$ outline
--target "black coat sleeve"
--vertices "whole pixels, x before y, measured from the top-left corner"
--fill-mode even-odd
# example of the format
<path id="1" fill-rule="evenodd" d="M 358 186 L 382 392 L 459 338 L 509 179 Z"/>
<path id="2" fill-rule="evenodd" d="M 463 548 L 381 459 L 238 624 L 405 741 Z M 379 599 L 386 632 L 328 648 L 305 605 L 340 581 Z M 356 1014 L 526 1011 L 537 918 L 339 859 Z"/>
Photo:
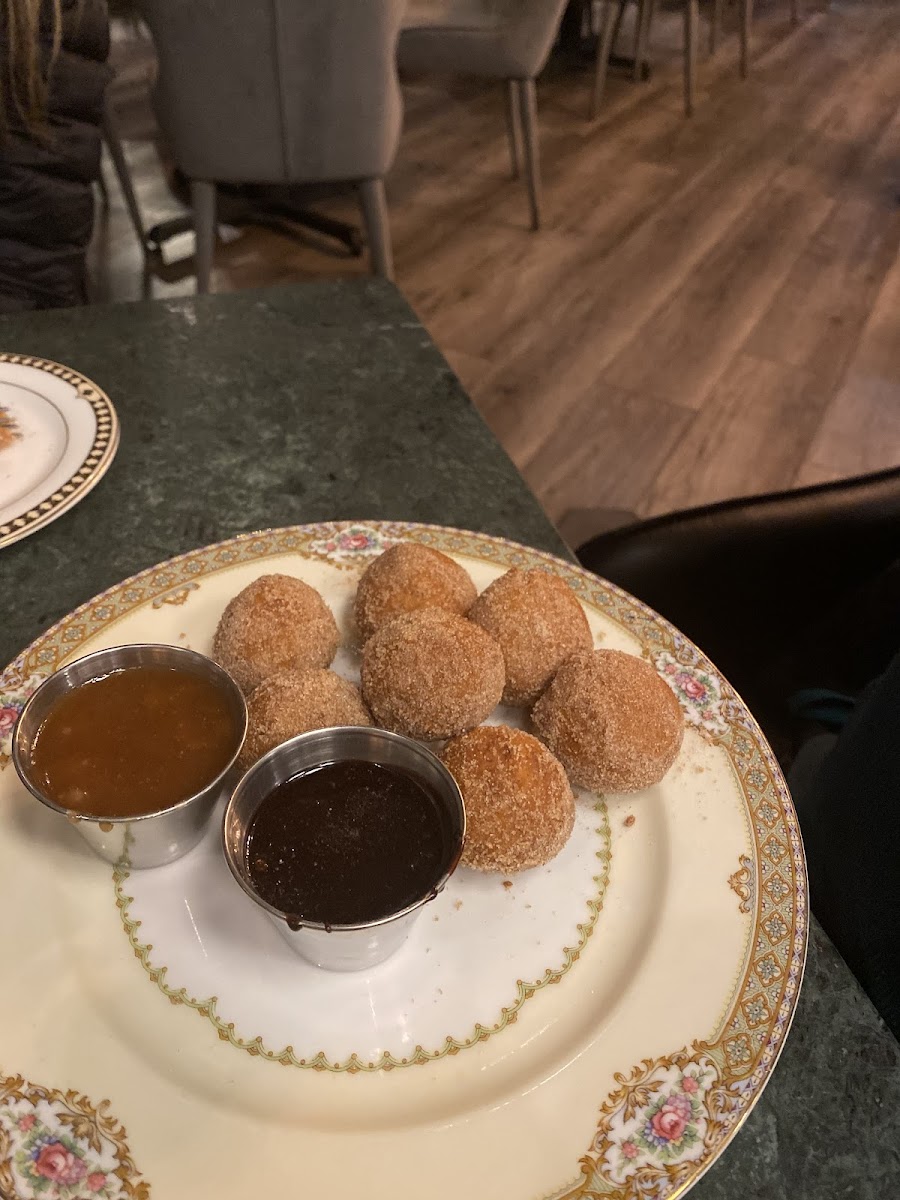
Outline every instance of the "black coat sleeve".
<path id="1" fill-rule="evenodd" d="M 62 44 L 50 77 L 46 138 L 38 140 L 26 133 L 14 111 L 6 110 L 7 133 L 0 147 L 0 309 L 59 307 L 84 302 L 85 255 L 93 228 L 93 183 L 100 173 L 101 125 L 105 90 L 111 73 L 106 63 L 109 50 L 109 30 L 106 0 L 63 0 Z M 46 23 L 42 31 L 44 57 L 49 60 L 50 30 Z"/>

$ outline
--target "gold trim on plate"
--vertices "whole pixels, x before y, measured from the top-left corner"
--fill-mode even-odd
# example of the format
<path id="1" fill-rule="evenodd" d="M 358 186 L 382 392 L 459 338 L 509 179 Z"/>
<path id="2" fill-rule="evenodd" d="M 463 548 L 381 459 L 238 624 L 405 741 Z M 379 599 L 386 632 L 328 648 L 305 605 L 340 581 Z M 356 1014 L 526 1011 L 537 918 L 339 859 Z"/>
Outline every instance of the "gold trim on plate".
<path id="1" fill-rule="evenodd" d="M 748 855 L 739 855 L 740 868 L 728 877 L 728 884 L 730 888 L 740 899 L 739 909 L 743 913 L 749 913 L 751 909 L 751 904 L 753 893 L 753 863 Z"/>
<path id="2" fill-rule="evenodd" d="M 599 799 L 594 810 L 600 814 L 600 826 L 594 831 L 601 836 L 604 848 L 595 853 L 601 865 L 600 873 L 593 877 L 597 887 L 597 894 L 586 901 L 587 920 L 578 924 L 578 944 L 562 947 L 562 966 L 545 969 L 539 978 L 528 982 L 516 979 L 514 1000 L 503 1008 L 493 1025 L 476 1024 L 473 1032 L 461 1040 L 447 1035 L 439 1047 L 432 1049 L 417 1045 L 408 1057 L 398 1058 L 385 1051 L 373 1062 L 354 1052 L 344 1060 L 332 1061 L 321 1051 L 307 1057 L 299 1057 L 291 1044 L 277 1051 L 268 1048 L 261 1036 L 245 1039 L 237 1031 L 233 1022 L 224 1022 L 217 1013 L 218 1000 L 216 996 L 200 999 L 190 996 L 184 988 L 172 988 L 167 984 L 168 967 L 151 962 L 152 945 L 142 943 L 137 935 L 141 922 L 129 916 L 129 905 L 134 899 L 125 893 L 123 886 L 131 873 L 124 867 L 114 869 L 113 876 L 116 904 L 132 950 L 151 980 L 171 1003 L 185 1005 L 212 1023 L 222 1041 L 250 1054 L 281 1065 L 338 1073 L 374 1072 L 427 1064 L 458 1053 L 486 1041 L 512 1024 L 525 1003 L 545 987 L 558 983 L 572 968 L 593 933 L 602 908 L 609 877 L 611 861 L 610 828 L 606 803 Z"/>
<path id="3" fill-rule="evenodd" d="M 711 1042 L 697 1041 L 667 1056 L 622 1069 L 615 1089 L 601 1104 L 596 1133 L 580 1163 L 580 1177 L 554 1194 L 555 1199 L 676 1200 L 700 1177 L 727 1145 L 758 1099 L 779 1056 L 795 1010 L 805 962 L 808 930 L 808 904 L 805 860 L 794 809 L 779 766 L 743 701 L 696 647 L 655 612 L 615 586 L 546 553 L 483 534 L 410 523 L 386 522 L 334 522 L 247 534 L 180 556 L 131 578 L 84 604 L 28 647 L 0 677 L 0 694 L 19 695 L 108 625 L 134 610 L 216 571 L 286 553 L 309 554 L 346 565 L 378 551 L 391 541 L 413 538 L 442 550 L 504 566 L 540 566 L 562 576 L 582 599 L 634 638 L 670 682 L 690 723 L 727 754 L 738 777 L 747 809 L 754 853 L 741 858 L 736 883 L 752 924 L 748 961 L 720 1031 Z"/>
<path id="4" fill-rule="evenodd" d="M 14 543 L 52 522 L 88 494 L 102 478 L 113 461 L 118 446 L 120 430 L 118 418 L 112 403 L 104 392 L 80 373 L 50 360 L 23 355 L 0 352 L 0 364 L 7 363 L 35 368 L 57 377 L 73 386 L 79 396 L 89 404 L 95 416 L 96 428 L 93 442 L 84 460 L 66 482 L 38 504 L 10 520 L 0 525 L 0 548 Z"/>

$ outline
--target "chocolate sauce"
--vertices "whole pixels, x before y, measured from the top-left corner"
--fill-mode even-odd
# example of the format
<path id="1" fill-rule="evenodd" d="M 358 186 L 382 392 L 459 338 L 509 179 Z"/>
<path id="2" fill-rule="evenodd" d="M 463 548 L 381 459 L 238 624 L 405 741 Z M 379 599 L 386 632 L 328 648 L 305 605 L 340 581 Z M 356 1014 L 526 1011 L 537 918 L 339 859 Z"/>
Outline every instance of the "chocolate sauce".
<path id="1" fill-rule="evenodd" d="M 246 849 L 248 874 L 258 895 L 290 918 L 292 928 L 308 922 L 332 925 L 364 923 L 390 915 L 427 896 L 447 868 L 451 845 L 445 820 L 434 794 L 421 780 L 403 770 L 354 759 L 317 767 L 278 784 L 262 801 L 251 822 Z"/>

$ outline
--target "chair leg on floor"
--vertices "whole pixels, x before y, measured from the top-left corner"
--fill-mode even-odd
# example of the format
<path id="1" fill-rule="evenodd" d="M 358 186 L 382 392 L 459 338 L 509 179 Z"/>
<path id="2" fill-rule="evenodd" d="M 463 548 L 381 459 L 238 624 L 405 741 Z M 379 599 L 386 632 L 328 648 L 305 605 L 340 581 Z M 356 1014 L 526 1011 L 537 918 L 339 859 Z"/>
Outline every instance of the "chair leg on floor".
<path id="1" fill-rule="evenodd" d="M 749 54 L 753 5 L 752 0 L 741 0 L 740 50 L 740 78 L 747 78 L 749 70 Z"/>
<path id="2" fill-rule="evenodd" d="M 699 22 L 699 9 L 698 0 L 684 0 L 684 110 L 687 117 L 693 116 L 695 101 L 697 46 Z"/>
<path id="3" fill-rule="evenodd" d="M 507 127 L 512 175 L 513 179 L 520 179 L 522 156 L 522 134 L 517 93 L 517 81 L 510 79 L 506 85 L 507 115 Z"/>
<path id="4" fill-rule="evenodd" d="M 145 252 L 145 235 L 141 216 L 128 165 L 124 153 L 119 134 L 117 121 L 107 100 L 104 106 L 102 121 L 102 136 L 110 155 L 118 181 L 120 185 L 132 225 L 143 252 Z"/>
<path id="5" fill-rule="evenodd" d="M 710 18 L 709 41 L 709 55 L 714 55 L 717 49 L 718 39 L 721 32 L 723 9 L 723 0 L 713 0 L 713 4 Z"/>
<path id="6" fill-rule="evenodd" d="M 642 56 L 642 36 L 646 10 L 650 0 L 636 0 L 635 25 L 635 34 L 633 54 L 633 82 L 641 82 L 643 61 Z"/>
<path id="7" fill-rule="evenodd" d="M 518 92 L 519 105 L 523 134 L 526 177 L 526 183 L 530 207 L 531 229 L 535 231 L 541 227 L 541 186 L 539 148 L 537 122 L 536 88 L 534 79 L 516 80 Z"/>
<path id="8" fill-rule="evenodd" d="M 216 210 L 216 186 L 213 182 L 192 180 L 190 185 L 195 235 L 195 251 L 196 289 L 198 294 L 209 293 L 217 231 Z"/>
<path id="9" fill-rule="evenodd" d="M 614 47 L 617 41 L 628 0 L 619 0 L 616 18 L 613 30 L 612 44 Z"/>
<path id="10" fill-rule="evenodd" d="M 638 23 L 637 28 L 634 54 L 635 62 L 634 80 L 639 83 L 642 79 L 644 66 L 647 62 L 651 29 L 656 7 L 656 0 L 640 0 L 637 18 Z"/>
<path id="11" fill-rule="evenodd" d="M 393 261 L 391 237 L 383 178 L 362 180 L 359 186 L 361 205 L 368 239 L 372 273 L 387 279 L 393 279 Z"/>
<path id="12" fill-rule="evenodd" d="M 623 6 L 612 0 L 606 0 L 603 12 L 603 19 L 598 44 L 594 81 L 591 102 L 590 117 L 593 121 L 598 116 L 605 88 L 614 32 L 618 22 L 617 10 L 620 15 Z"/>
<path id="13" fill-rule="evenodd" d="M 647 43 L 651 13 L 652 0 L 636 0 L 635 27 L 635 34 L 633 56 L 633 82 L 641 82 L 643 77 L 643 69 L 646 58 Z"/>
<path id="14" fill-rule="evenodd" d="M 791 23 L 795 26 L 799 24 L 801 20 L 801 11 L 800 0 L 791 0 Z"/>

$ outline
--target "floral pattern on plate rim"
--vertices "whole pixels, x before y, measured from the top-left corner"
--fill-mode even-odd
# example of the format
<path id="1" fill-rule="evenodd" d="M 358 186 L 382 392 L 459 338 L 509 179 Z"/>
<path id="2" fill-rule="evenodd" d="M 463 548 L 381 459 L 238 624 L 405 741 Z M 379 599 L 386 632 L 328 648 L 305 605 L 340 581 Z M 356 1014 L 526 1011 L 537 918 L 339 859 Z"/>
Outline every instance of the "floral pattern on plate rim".
<path id="1" fill-rule="evenodd" d="M 687 723 L 715 739 L 727 734 L 728 724 L 723 709 L 722 684 L 718 675 L 701 664 L 686 663 L 677 659 L 667 650 L 654 656 L 653 662 L 656 669 L 671 689 L 680 703 Z"/>
<path id="2" fill-rule="evenodd" d="M 2 676 L 0 676 L 0 769 L 9 762 L 12 752 L 12 738 L 15 725 L 21 711 L 28 699 L 44 679 L 46 675 L 34 674 L 25 678 L 14 689 L 2 690 Z"/>
<path id="3" fill-rule="evenodd" d="M 665 653 L 691 677 L 695 669 L 718 683 L 724 733 L 703 730 L 727 751 L 745 795 L 754 843 L 755 894 L 754 931 L 748 963 L 720 1037 L 714 1044 L 699 1043 L 616 1076 L 617 1087 L 603 1103 L 597 1133 L 580 1165 L 580 1177 L 554 1194 L 553 1200 L 672 1200 L 694 1183 L 725 1147 L 760 1094 L 779 1055 L 794 1012 L 805 961 L 808 926 L 808 907 L 805 862 L 794 810 L 778 764 L 754 720 L 734 691 L 696 647 L 650 608 L 620 588 L 554 556 L 489 535 L 413 523 L 370 522 L 385 541 L 415 538 L 447 553 L 483 559 L 499 566 L 540 566 L 564 577 L 576 593 L 631 635 L 653 660 Z M 20 689 L 29 674 L 51 670 L 74 650 L 72 631 L 78 627 L 80 641 L 87 641 L 106 621 L 208 571 L 293 551 L 329 558 L 334 552 L 324 547 L 361 523 L 332 522 L 242 535 L 227 542 L 192 552 L 147 570 L 87 602 L 38 639 L 0 675 L 0 692 Z M 698 1086 L 688 1125 L 698 1136 L 671 1145 L 665 1157 L 622 1135 L 611 1155 L 608 1147 L 640 1101 L 646 1125 L 665 1105 L 675 1086 L 670 1069 L 696 1075 Z M 678 1127 L 670 1118 L 656 1125 L 673 1132 Z M 621 1148 L 630 1140 L 638 1153 Z"/>
<path id="4" fill-rule="evenodd" d="M 379 554 L 404 539 L 385 536 L 379 528 L 365 524 L 352 524 L 346 528 L 329 536 L 311 541 L 308 548 L 313 554 L 325 557 L 338 564 L 348 563 Z"/>
<path id="5" fill-rule="evenodd" d="M 127 1146 L 126 1131 L 109 1112 L 109 1102 L 105 1100 L 95 1107 L 88 1098 L 70 1089 L 65 1093 L 31 1084 L 19 1077 L 0 1077 L 0 1195 L 30 1200 L 149 1200 L 149 1185 L 140 1178 Z"/>

